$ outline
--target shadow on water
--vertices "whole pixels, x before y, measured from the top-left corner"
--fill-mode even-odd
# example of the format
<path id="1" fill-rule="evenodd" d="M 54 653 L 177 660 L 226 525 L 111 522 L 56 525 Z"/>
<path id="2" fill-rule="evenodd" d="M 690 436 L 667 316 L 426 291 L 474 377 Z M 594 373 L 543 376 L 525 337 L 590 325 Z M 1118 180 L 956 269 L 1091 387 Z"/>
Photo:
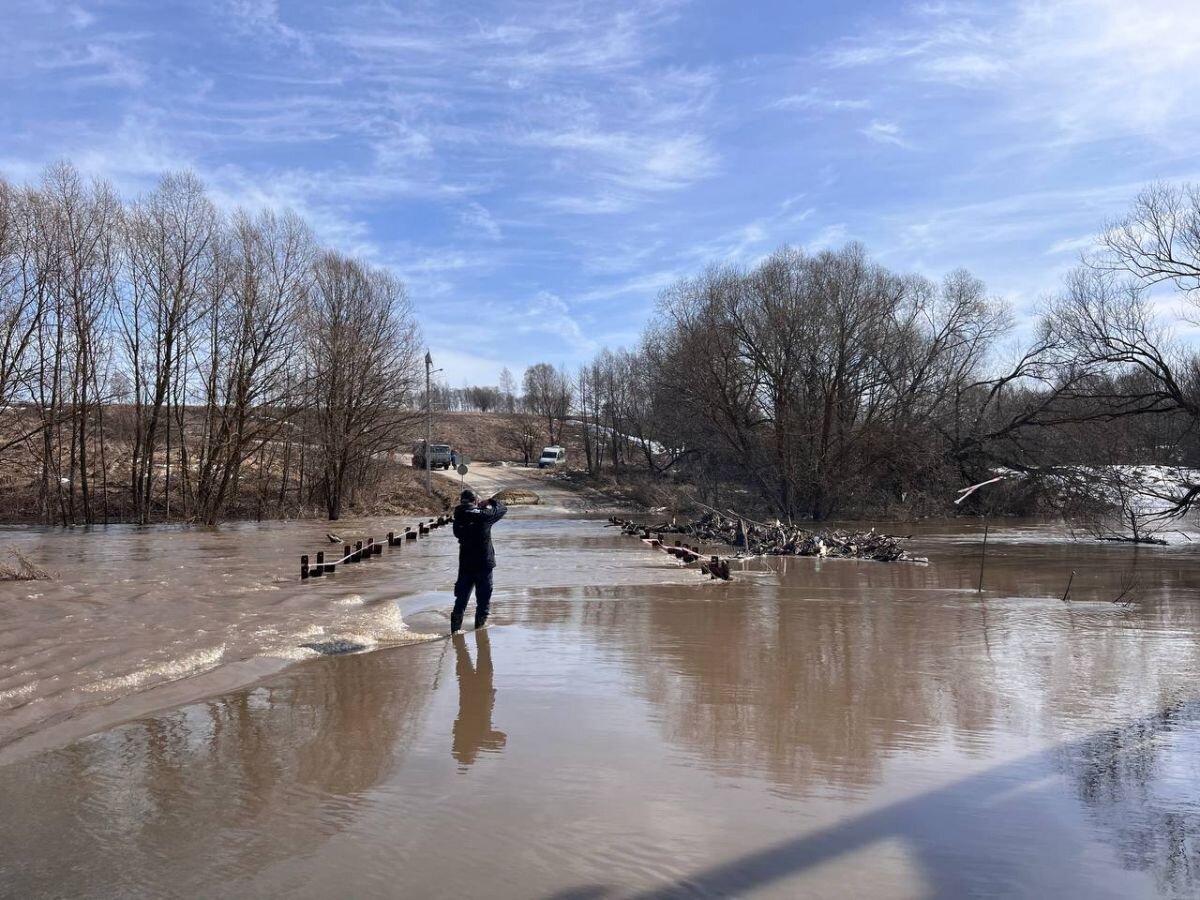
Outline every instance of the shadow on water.
<path id="1" fill-rule="evenodd" d="M 468 649 L 466 635 L 460 632 L 453 636 L 459 694 L 458 714 L 453 725 L 452 755 L 460 763 L 460 771 L 465 771 L 476 759 L 480 752 L 498 752 L 504 748 L 507 738 L 506 734 L 494 728 L 492 722 L 496 692 L 493 685 L 493 669 L 489 636 L 487 630 L 475 630 L 474 634 L 477 646 L 477 662 L 473 665 Z"/>
<path id="2" fill-rule="evenodd" d="M 1148 874 L 1162 897 L 1192 897 L 1200 888 L 1200 809 L 1191 790 L 1171 791 L 1173 780 L 1194 778 L 1194 756 L 1200 741 L 1200 700 L 1172 705 L 1159 713 L 1033 754 L 810 834 L 779 843 L 633 896 L 647 900 L 687 897 L 743 896 L 888 840 L 908 847 L 928 887 L 927 896 L 953 898 L 968 896 L 1060 896 L 1078 891 L 1062 859 L 1078 859 L 1085 847 L 1055 828 L 1055 771 L 1063 775 L 1081 800 L 1101 840 L 1114 845 L 1124 869 Z M 551 894 L 553 900 L 589 900 L 626 894 L 617 886 L 584 885 Z M 1007 834 L 1025 831 L 1040 818 L 1044 830 L 1023 854 L 1000 848 Z"/>

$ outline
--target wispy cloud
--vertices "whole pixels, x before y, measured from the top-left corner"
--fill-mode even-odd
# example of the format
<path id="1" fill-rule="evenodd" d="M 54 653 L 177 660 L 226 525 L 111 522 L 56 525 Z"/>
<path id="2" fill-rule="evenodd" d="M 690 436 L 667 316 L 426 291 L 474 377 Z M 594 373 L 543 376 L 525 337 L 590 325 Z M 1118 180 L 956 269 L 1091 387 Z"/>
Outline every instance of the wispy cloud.
<path id="1" fill-rule="evenodd" d="M 1035 0 L 1013 0 L 992 4 L 974 3 L 913 6 L 906 26 L 892 24 L 838 45 L 825 56 L 828 63 L 844 69 L 886 67 L 893 86 L 908 81 L 989 93 L 1007 110 L 1009 125 L 1048 130 L 1048 139 L 1081 142 L 1133 134 L 1153 134 L 1167 141 L 1177 136 L 1180 120 L 1194 122 L 1200 114 L 1192 101 L 1200 87 L 1200 17 L 1192 0 L 1158 0 L 1151 4 L 1133 4 L 1119 0 L 1065 0 L 1050 4 Z"/>
<path id="2" fill-rule="evenodd" d="M 34 68 L 60 76 L 66 84 L 77 86 L 97 86 L 139 88 L 147 82 L 147 65 L 132 52 L 131 44 L 140 39 L 140 35 L 104 35 L 74 43 L 30 49 Z"/>
<path id="3" fill-rule="evenodd" d="M 96 16 L 78 5 L 72 4 L 66 8 L 66 13 L 73 27 L 77 29 L 85 29 L 91 25 L 96 21 Z"/>
<path id="4" fill-rule="evenodd" d="M 771 108 L 807 112 L 847 111 L 868 109 L 871 104 L 867 99 L 840 97 L 818 89 L 814 88 L 798 93 L 786 95 L 771 103 Z"/>
<path id="5" fill-rule="evenodd" d="M 911 149 L 912 145 L 903 135 L 903 131 L 897 123 L 883 120 L 873 120 L 865 127 L 860 132 L 869 139 L 878 143 L 888 144 L 904 148 Z"/>
<path id="6" fill-rule="evenodd" d="M 461 213 L 461 219 L 465 225 L 492 241 L 501 240 L 502 234 L 500 226 L 488 209 L 478 202 L 469 201 Z"/>
<path id="7" fill-rule="evenodd" d="M 264 40 L 306 53 L 312 52 L 313 47 L 310 38 L 297 29 L 283 22 L 281 18 L 278 0 L 224 0 L 222 11 L 233 28 L 239 34 L 258 40 Z"/>
<path id="8" fill-rule="evenodd" d="M 195 169 L 222 208 L 291 207 L 307 217 L 322 241 L 390 268 L 406 280 L 434 348 L 491 347 L 449 358 L 476 371 L 494 363 L 564 362 L 637 332 L 662 288 L 714 261 L 750 265 L 783 243 L 819 250 L 857 237 L 891 266 L 933 274 L 964 264 L 1018 297 L 1048 289 L 1099 225 L 1150 179 L 1191 175 L 1200 145 L 1200 21 L 1191 2 L 1106 0 L 955 0 L 873 5 L 869 21 L 853 5 L 777 6 L 772 15 L 731 24 L 737 12 L 684 0 L 473 0 L 468 4 L 366 0 L 195 0 L 168 5 L 129 0 L 4 0 L 5 21 L 18 36 L 0 56 L 5 125 L 0 174 L 31 179 L 50 161 L 65 157 L 135 196 L 168 170 Z"/>

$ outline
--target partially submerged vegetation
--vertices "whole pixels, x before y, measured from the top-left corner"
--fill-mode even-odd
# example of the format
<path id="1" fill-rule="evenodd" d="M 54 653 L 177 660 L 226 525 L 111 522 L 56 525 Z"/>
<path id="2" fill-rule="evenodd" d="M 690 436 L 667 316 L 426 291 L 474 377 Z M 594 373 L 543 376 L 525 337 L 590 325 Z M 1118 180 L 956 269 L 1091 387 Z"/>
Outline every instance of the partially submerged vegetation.
<path id="1" fill-rule="evenodd" d="M 673 522 L 641 523 L 612 516 L 608 524 L 622 528 L 623 532 L 648 538 L 669 535 L 685 535 L 705 544 L 723 544 L 737 548 L 747 555 L 800 556 L 827 558 L 862 559 L 889 562 L 899 561 L 926 562 L 924 558 L 912 556 L 901 545 L 906 538 L 871 531 L 849 532 L 838 529 L 809 530 L 778 522 L 772 525 L 750 521 L 732 514 L 726 515 L 711 510 L 697 519 L 681 523 Z"/>
<path id="2" fill-rule="evenodd" d="M 8 554 L 14 562 L 0 562 L 0 581 L 40 581 L 53 580 L 54 575 L 50 572 L 36 563 L 15 546 L 9 548 Z"/>

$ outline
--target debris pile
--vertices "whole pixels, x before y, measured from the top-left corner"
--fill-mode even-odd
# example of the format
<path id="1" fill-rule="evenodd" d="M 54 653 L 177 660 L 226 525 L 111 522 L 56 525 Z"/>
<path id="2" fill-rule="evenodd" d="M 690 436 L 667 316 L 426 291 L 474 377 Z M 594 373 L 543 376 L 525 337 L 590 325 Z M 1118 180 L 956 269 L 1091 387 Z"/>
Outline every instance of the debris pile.
<path id="1" fill-rule="evenodd" d="M 645 524 L 611 517 L 608 525 L 622 528 L 623 533 L 640 537 L 652 543 L 665 542 L 662 536 L 669 534 L 685 535 L 702 543 L 713 544 L 727 544 L 741 549 L 748 555 L 787 555 L 891 561 L 926 562 L 922 558 L 913 556 L 902 547 L 903 537 L 879 533 L 872 529 L 867 532 L 850 532 L 838 530 L 812 531 L 781 523 L 771 526 L 710 512 L 686 524 L 668 522 Z M 691 548 L 692 555 L 699 559 L 699 548 Z M 678 548 L 667 547 L 668 552 Z"/>
<path id="2" fill-rule="evenodd" d="M 499 491 L 494 497 L 507 505 L 536 505 L 540 504 L 540 496 L 533 491 L 521 488 L 509 488 Z"/>

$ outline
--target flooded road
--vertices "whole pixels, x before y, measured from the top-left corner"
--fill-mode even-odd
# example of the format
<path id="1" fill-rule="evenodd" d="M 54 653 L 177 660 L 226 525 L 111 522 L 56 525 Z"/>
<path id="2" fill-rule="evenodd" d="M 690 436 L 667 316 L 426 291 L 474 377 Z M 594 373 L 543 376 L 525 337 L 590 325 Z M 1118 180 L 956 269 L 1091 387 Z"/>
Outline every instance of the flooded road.
<path id="1" fill-rule="evenodd" d="M 731 584 L 712 583 L 574 510 L 516 510 L 497 529 L 496 624 L 487 631 L 308 661 L 227 690 L 36 752 L 29 738 L 0 770 L 0 896 L 279 897 L 715 897 L 1197 896 L 1200 888 L 1200 573 L 1194 547 L 1130 548 L 1073 544 L 1054 527 L 992 524 L 981 597 L 979 527 L 974 523 L 927 523 L 911 542 L 929 566 L 797 559 L 744 562 Z M 444 535 L 356 577 L 355 591 L 416 635 L 443 629 L 454 542 Z M 366 626 L 327 621 L 350 578 L 297 598 L 298 584 L 280 587 L 276 604 L 332 633 Z M 421 590 L 407 594 L 396 584 L 401 572 Z M 1131 584 L 1131 606 L 1110 602 Z M 1072 603 L 1060 601 L 1073 570 Z"/>

